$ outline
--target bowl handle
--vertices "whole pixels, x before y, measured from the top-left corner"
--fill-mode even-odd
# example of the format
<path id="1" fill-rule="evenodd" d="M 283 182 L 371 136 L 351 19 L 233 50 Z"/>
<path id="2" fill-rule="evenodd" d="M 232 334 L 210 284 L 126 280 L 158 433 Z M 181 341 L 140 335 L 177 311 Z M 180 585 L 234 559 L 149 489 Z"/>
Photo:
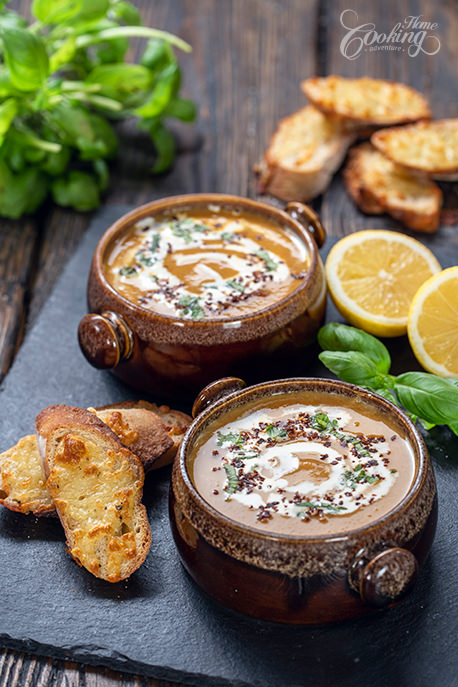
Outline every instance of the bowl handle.
<path id="1" fill-rule="evenodd" d="M 246 384 L 242 379 L 234 377 L 226 377 L 215 381 L 206 386 L 198 395 L 193 405 L 192 412 L 193 419 L 201 413 L 209 406 L 224 397 L 235 391 L 245 388 Z"/>
<path id="2" fill-rule="evenodd" d="M 400 547 L 395 546 L 381 550 L 369 560 L 362 551 L 354 560 L 349 571 L 349 579 L 358 584 L 360 596 L 363 602 L 369 605 L 380 607 L 386 606 L 398 600 L 410 590 L 416 578 L 418 571 L 418 563 L 414 554 L 410 551 Z"/>
<path id="3" fill-rule="evenodd" d="M 99 369 L 113 369 L 121 362 L 128 359 L 132 354 L 134 347 L 134 334 L 123 317 L 112 311 L 106 311 L 100 314 L 88 314 L 81 319 L 78 328 L 78 336 L 79 344 L 84 355 L 90 364 Z"/>
<path id="4" fill-rule="evenodd" d="M 296 201 L 286 203 L 285 211 L 292 216 L 293 219 L 304 225 L 307 230 L 312 236 L 317 244 L 318 248 L 322 247 L 326 239 L 326 233 L 319 217 L 315 211 L 307 205 Z"/>

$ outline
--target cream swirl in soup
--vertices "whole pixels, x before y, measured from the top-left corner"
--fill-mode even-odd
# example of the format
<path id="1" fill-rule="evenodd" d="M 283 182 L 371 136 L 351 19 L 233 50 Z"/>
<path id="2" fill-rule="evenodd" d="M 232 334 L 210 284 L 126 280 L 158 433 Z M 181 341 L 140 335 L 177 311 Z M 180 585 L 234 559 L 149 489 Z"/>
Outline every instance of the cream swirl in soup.
<path id="1" fill-rule="evenodd" d="M 260 215 L 224 210 L 215 205 L 191 214 L 184 212 L 171 216 L 144 218 L 114 243 L 105 260 L 105 273 L 113 287 L 132 302 L 165 315 L 194 320 L 219 317 L 231 317 L 251 313 L 268 307 L 294 291 L 307 275 L 309 257 L 306 245 L 293 231 Z"/>
<path id="2" fill-rule="evenodd" d="M 413 480 L 414 460 L 412 449 L 406 439 L 380 419 L 366 415 L 361 408 L 299 402 L 283 397 L 261 407 L 255 407 L 241 417 L 232 419 L 206 433 L 196 450 L 192 465 L 192 477 L 198 491 L 218 510 L 228 516 L 258 529 L 291 534 L 312 534 L 335 533 L 365 525 L 392 509 L 406 494 Z"/>

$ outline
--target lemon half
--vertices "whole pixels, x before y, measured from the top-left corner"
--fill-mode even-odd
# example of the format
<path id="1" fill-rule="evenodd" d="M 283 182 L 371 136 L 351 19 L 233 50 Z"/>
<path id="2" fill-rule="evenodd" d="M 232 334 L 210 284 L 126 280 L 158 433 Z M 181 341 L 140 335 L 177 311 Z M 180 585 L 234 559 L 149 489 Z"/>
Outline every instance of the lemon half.
<path id="1" fill-rule="evenodd" d="M 411 304 L 408 321 L 408 334 L 410 343 L 417 359 L 426 370 L 440 376 L 458 378 L 458 265 L 447 269 L 429 279 L 420 287 Z"/>
<path id="2" fill-rule="evenodd" d="M 387 337 L 401 336 L 406 333 L 409 310 L 412 301 L 420 286 L 433 275 L 441 271 L 441 266 L 431 251 L 419 241 L 401 233 L 385 230 L 368 230 L 354 233 L 340 240 L 330 251 L 325 267 L 327 282 L 330 294 L 339 312 L 352 324 L 376 336 Z"/>

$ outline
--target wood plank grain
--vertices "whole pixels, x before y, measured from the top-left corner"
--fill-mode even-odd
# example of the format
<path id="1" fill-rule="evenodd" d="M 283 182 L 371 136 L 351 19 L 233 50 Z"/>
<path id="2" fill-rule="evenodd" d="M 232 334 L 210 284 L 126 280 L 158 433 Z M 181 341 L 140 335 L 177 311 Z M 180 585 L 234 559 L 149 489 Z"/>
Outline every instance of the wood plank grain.
<path id="1" fill-rule="evenodd" d="M 28 303 L 29 286 L 38 244 L 35 224 L 32 220 L 18 221 L 1 220 L 0 225 L 0 381 L 7 372 L 21 342 L 25 325 Z"/>

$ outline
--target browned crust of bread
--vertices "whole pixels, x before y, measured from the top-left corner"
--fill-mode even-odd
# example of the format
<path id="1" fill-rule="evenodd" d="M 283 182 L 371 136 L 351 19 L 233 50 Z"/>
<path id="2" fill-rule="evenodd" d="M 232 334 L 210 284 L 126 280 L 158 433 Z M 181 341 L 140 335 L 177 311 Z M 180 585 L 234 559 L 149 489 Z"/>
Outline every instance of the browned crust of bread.
<path id="1" fill-rule="evenodd" d="M 313 105 L 318 109 L 326 114 L 336 116 L 349 125 L 364 126 L 370 125 L 387 126 L 395 124 L 412 123 L 421 120 L 427 120 L 431 118 L 431 112 L 427 100 L 420 92 L 405 84 L 391 80 L 385 79 L 373 79 L 369 77 L 362 77 L 358 79 L 347 79 L 350 81 L 359 81 L 368 80 L 374 82 L 379 82 L 398 87 L 401 86 L 406 92 L 409 91 L 415 98 L 422 102 L 422 112 L 414 114 L 412 113 L 390 119 L 386 116 L 357 117 L 350 109 L 340 105 L 326 106 L 320 99 L 315 89 L 319 81 L 334 79 L 346 80 L 345 78 L 335 74 L 324 77 L 315 77 L 304 80 L 301 84 L 302 90 Z"/>
<path id="2" fill-rule="evenodd" d="M 373 194 L 370 189 L 367 189 L 362 180 L 360 172 L 360 146 L 349 150 L 348 160 L 343 172 L 344 182 L 347 190 L 357 206 L 365 213 L 370 214 L 384 214 L 384 209 Z"/>
<path id="3" fill-rule="evenodd" d="M 282 119 L 278 122 L 277 127 L 270 139 L 269 145 L 260 163 L 253 166 L 253 170 L 258 176 L 258 189 L 261 194 L 267 193 L 283 201 L 297 200 L 307 202 L 324 192 L 331 182 L 333 175 L 343 161 L 347 150 L 355 138 L 355 134 L 346 130 L 340 123 L 340 119 L 333 117 L 325 117 L 317 110 L 311 106 L 306 106 Z M 326 153 L 305 165 L 290 162 L 291 153 L 281 158 L 278 155 L 278 146 L 282 147 L 286 130 L 290 141 L 294 140 L 297 135 L 295 129 L 297 120 L 303 122 L 309 119 L 317 125 L 317 117 L 326 121 L 332 132 L 329 136 L 329 140 L 321 140 L 317 133 L 316 146 Z M 310 147 L 310 141 L 304 144 L 304 152 Z M 292 156 L 302 155 L 299 147 Z"/>
<path id="4" fill-rule="evenodd" d="M 192 421 L 191 417 L 180 411 L 171 409 L 169 406 L 164 405 L 160 406 L 143 400 L 137 401 L 124 401 L 100 407 L 98 410 L 143 408 L 152 412 L 161 419 L 169 436 L 173 440 L 173 445 L 161 456 L 152 463 L 151 469 L 158 469 L 172 463 L 181 444 L 184 435 Z"/>
<path id="5" fill-rule="evenodd" d="M 36 418 L 36 428 L 44 470 L 47 480 L 46 485 L 53 500 L 67 538 L 67 550 L 77 563 L 83 566 L 96 576 L 111 582 L 117 582 L 130 576 L 145 560 L 151 544 L 151 534 L 145 508 L 141 502 L 144 473 L 143 467 L 139 459 L 126 448 L 111 429 L 93 413 L 88 410 L 61 405 L 55 405 L 44 409 Z M 132 482 L 132 489 L 136 496 L 133 506 L 133 514 L 135 525 L 133 536 L 135 541 L 135 552 L 130 551 L 128 557 L 122 562 L 127 564 L 114 572 L 104 571 L 102 557 L 100 555 L 96 565 L 84 564 L 84 554 L 75 544 L 80 529 L 75 529 L 70 526 L 66 514 L 68 502 L 63 501 L 62 493 L 53 475 L 57 447 L 60 441 L 66 446 L 66 442 L 75 435 L 79 440 L 78 433 L 85 436 L 80 441 L 84 446 L 84 440 L 89 440 L 100 446 L 107 456 L 121 456 L 131 469 L 135 479 L 135 490 Z M 109 547 L 118 543 L 111 539 L 106 552 L 116 550 Z M 88 536 L 95 538 L 97 535 L 88 532 Z M 40 440 L 46 442 L 46 446 L 40 445 Z M 112 504 L 105 504 L 110 508 Z M 105 536 L 102 530 L 101 537 Z M 89 463 L 89 469 L 93 468 Z M 101 525 L 99 529 L 105 529 Z"/>
<path id="6" fill-rule="evenodd" d="M 82 425 L 88 429 L 93 429 L 101 434 L 108 441 L 112 442 L 114 450 L 118 450 L 118 448 L 124 448 L 120 440 L 110 428 L 92 412 L 82 408 L 69 406 L 62 404 L 55 404 L 47 407 L 40 412 L 36 418 L 35 424 L 37 435 L 46 439 L 57 429 L 65 427 L 71 428 L 77 425 Z M 49 469 L 47 465 L 47 456 L 42 453 L 42 458 L 46 476 Z"/>
<path id="7" fill-rule="evenodd" d="M 439 123 L 445 127 L 452 123 L 456 127 L 458 124 L 458 119 L 451 119 L 423 121 L 406 126 L 392 127 L 374 132 L 371 137 L 371 143 L 381 152 L 396 163 L 406 168 L 415 172 L 420 172 L 444 181 L 456 181 L 458 177 L 458 165 L 453 167 L 446 167 L 442 166 L 430 167 L 419 165 L 403 160 L 398 159 L 389 146 L 389 139 L 399 135 L 403 136 L 414 130 L 426 130 L 432 126 L 437 126 Z"/>
<path id="8" fill-rule="evenodd" d="M 94 409 L 97 416 L 112 429 L 126 447 L 134 453 L 141 461 L 146 473 L 154 468 L 155 462 L 163 457 L 174 445 L 173 439 L 168 433 L 165 425 L 158 415 L 149 410 L 140 407 L 124 408 L 116 408 Z"/>
<path id="9" fill-rule="evenodd" d="M 56 516 L 54 505 L 45 485 L 45 477 L 42 470 L 37 441 L 35 435 L 27 435 L 19 440 L 17 444 L 0 455 L 0 504 L 10 510 L 24 514 L 32 514 L 36 516 Z M 23 452 L 27 452 L 28 458 L 24 466 Z M 26 480 L 26 484 L 21 484 L 22 478 Z"/>
<path id="10" fill-rule="evenodd" d="M 370 185 L 365 178 L 364 167 L 365 158 L 375 153 L 380 156 L 369 143 L 364 143 L 350 150 L 348 161 L 343 173 L 345 185 L 350 195 L 361 210 L 369 214 L 379 214 L 386 212 L 401 222 L 407 227 L 415 230 L 430 233 L 437 231 L 440 221 L 440 210 L 442 199 L 442 194 L 439 188 L 432 182 L 426 182 L 423 178 L 423 183 L 427 184 L 431 200 L 435 199 L 434 207 L 428 212 L 420 210 L 413 203 L 408 207 L 400 207 L 389 193 L 375 185 Z"/>

